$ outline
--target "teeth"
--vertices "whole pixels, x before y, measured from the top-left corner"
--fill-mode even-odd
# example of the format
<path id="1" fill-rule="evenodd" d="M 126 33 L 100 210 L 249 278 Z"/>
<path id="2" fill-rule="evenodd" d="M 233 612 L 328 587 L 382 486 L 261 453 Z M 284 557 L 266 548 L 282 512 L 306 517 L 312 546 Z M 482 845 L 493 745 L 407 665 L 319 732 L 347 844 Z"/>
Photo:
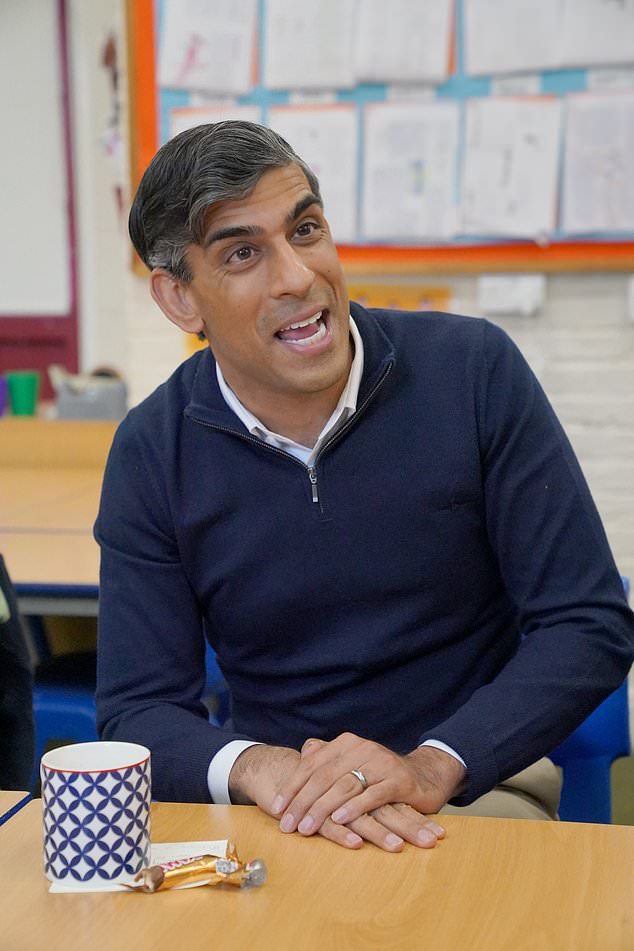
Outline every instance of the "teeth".
<path id="1" fill-rule="evenodd" d="M 321 318 L 323 312 L 320 311 L 312 317 L 304 321 L 290 324 L 287 329 L 296 329 L 307 326 L 315 322 Z"/>
<path id="2" fill-rule="evenodd" d="M 324 324 L 321 324 L 315 332 L 309 337 L 296 340 L 288 340 L 286 344 L 291 344 L 299 347 L 312 345 L 314 343 L 322 339 L 326 334 L 326 328 Z"/>

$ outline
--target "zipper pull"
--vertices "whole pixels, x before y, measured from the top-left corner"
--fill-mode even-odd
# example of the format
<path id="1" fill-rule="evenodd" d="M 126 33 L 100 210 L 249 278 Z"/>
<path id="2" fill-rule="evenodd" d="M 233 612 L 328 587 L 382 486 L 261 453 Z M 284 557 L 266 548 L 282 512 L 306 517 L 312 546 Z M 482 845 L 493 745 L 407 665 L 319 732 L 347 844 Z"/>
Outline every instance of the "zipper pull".
<path id="1" fill-rule="evenodd" d="M 312 491 L 312 499 L 313 503 L 318 503 L 319 501 L 317 481 L 317 477 L 316 468 L 312 467 L 308 467 L 308 471 L 309 479 L 311 483 Z"/>

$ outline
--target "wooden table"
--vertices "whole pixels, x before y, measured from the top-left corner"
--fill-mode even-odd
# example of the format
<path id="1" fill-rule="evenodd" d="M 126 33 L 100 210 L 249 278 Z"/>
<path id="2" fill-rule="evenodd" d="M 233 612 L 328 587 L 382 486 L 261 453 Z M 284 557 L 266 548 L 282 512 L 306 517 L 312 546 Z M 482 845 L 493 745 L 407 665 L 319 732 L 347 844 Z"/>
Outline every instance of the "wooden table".
<path id="1" fill-rule="evenodd" d="M 395 949 L 443 951 L 622 951 L 634 948 L 634 827 L 607 826 L 444 816 L 448 837 L 431 852 L 408 847 L 400 854 L 388 854 L 366 844 L 360 851 L 346 851 L 322 839 L 280 834 L 276 823 L 253 807 L 154 804 L 152 838 L 155 842 L 231 838 L 244 859 L 263 857 L 269 869 L 269 880 L 262 888 L 240 891 L 205 888 L 155 894 L 50 894 L 41 867 L 41 821 L 39 800 L 32 802 L 0 829 L 1 947 L 11 951 L 109 951 L 113 949 L 206 951 L 217 946 L 235 951 L 312 951 L 318 949 Z"/>
<path id="2" fill-rule="evenodd" d="M 116 427 L 115 423 L 99 421 L 62 421 L 25 418 L 0 419 L 0 548 L 17 590 L 20 606 L 24 614 L 56 614 L 89 615 L 96 613 L 99 558 L 98 547 L 92 537 L 92 529 L 97 511 L 104 466 Z"/>

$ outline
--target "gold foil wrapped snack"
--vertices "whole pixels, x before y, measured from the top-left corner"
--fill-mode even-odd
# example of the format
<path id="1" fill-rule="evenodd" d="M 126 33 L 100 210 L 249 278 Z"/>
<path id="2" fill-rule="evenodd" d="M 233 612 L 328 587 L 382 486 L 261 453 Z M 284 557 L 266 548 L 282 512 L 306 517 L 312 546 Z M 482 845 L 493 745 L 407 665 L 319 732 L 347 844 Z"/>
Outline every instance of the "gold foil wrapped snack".
<path id="1" fill-rule="evenodd" d="M 143 869 L 136 875 L 135 880 L 139 885 L 131 886 L 138 890 L 149 893 L 195 883 L 207 885 L 226 883 L 237 887 L 262 885 L 266 879 L 267 872 L 264 862 L 258 859 L 243 864 L 238 857 L 235 845 L 228 842 L 224 858 L 208 855 L 200 855 L 181 860 L 176 860 Z"/>

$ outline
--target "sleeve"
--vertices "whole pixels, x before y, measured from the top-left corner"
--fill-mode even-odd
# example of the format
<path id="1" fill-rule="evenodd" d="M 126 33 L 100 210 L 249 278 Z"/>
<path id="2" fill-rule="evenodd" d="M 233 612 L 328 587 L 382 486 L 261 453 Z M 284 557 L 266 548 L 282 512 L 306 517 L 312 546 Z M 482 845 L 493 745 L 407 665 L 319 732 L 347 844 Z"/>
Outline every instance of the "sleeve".
<path id="1" fill-rule="evenodd" d="M 634 621 L 595 505 L 570 445 L 539 384 L 518 349 L 501 330 L 485 322 L 483 369 L 478 401 L 482 474 L 487 530 L 505 588 L 516 606 L 522 638 L 518 651 L 492 682 L 480 688 L 450 718 L 426 732 L 419 742 L 431 737 L 453 747 L 468 765 L 468 785 L 454 805 L 466 805 L 498 783 L 553 750 L 626 677 L 634 656 Z"/>
<path id="2" fill-rule="evenodd" d="M 97 726 L 102 739 L 139 742 L 151 749 L 153 796 L 157 800 L 210 802 L 207 771 L 214 755 L 229 741 L 252 738 L 212 725 L 201 697 L 205 681 L 205 645 L 202 615 L 180 559 L 166 497 L 155 474 L 159 466 L 156 458 L 148 458 L 134 430 L 134 410 L 119 428 L 107 463 L 95 536 L 101 548 L 97 685 Z"/>

